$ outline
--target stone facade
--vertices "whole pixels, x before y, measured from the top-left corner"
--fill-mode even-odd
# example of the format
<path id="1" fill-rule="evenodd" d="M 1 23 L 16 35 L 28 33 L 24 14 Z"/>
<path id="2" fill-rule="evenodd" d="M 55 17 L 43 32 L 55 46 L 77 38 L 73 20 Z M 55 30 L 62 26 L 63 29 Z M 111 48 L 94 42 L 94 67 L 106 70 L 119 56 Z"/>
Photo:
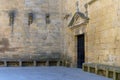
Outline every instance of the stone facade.
<path id="1" fill-rule="evenodd" d="M 63 31 L 63 23 L 61 18 L 62 14 L 62 1 L 60 0 L 0 0 L 0 28 L 1 26 L 0 33 L 0 59 L 35 59 L 54 58 L 60 58 L 63 53 L 63 39 L 62 35 Z M 32 24 L 28 25 L 29 21 L 29 13 L 32 13 Z M 12 25 L 9 25 L 11 21 L 10 14 L 13 13 L 14 13 L 14 15 L 12 19 L 14 19 Z M 50 19 L 49 20 L 49 23 L 46 23 L 46 18 Z"/>
<path id="2" fill-rule="evenodd" d="M 119 27 L 120 25 L 119 23 L 120 19 L 119 21 L 120 14 L 119 16 L 120 1 L 118 0 L 82 0 L 71 0 L 71 2 L 66 0 L 66 8 L 67 12 L 66 15 L 69 14 L 70 14 L 69 17 L 64 20 L 65 22 L 65 36 L 66 40 L 65 45 L 65 52 L 71 59 L 73 63 L 73 66 L 76 66 L 77 64 L 77 43 L 76 36 L 78 35 L 85 34 L 85 62 L 92 63 L 108 64 L 109 65 L 120 66 L 120 62 L 119 64 L 120 58 L 120 51 L 119 46 L 120 42 L 119 40 L 120 34 Z M 76 8 L 74 7 L 76 3 L 76 1 L 80 2 L 79 3 L 79 8 L 80 12 L 84 13 L 89 18 L 89 22 L 86 24 L 82 25 L 78 25 L 78 27 L 73 26 L 77 23 L 73 23 L 75 24 L 71 26 L 74 28 L 70 28 L 68 25 L 68 24 L 75 13 L 76 12 Z M 82 21 L 78 21 L 79 24 Z"/>
<path id="3" fill-rule="evenodd" d="M 68 62 L 72 64 L 71 66 L 76 67 L 77 63 L 77 36 L 83 34 L 85 34 L 85 62 L 92 63 L 98 63 L 112 65 L 116 66 L 120 66 L 120 62 L 119 64 L 120 58 L 120 26 L 119 22 L 120 20 L 120 1 L 118 0 L 11 0 L 0 0 L 0 28 L 1 26 L 0 33 L 0 59 L 16 59 L 14 60 L 23 59 L 35 59 L 40 60 L 38 59 L 54 58 L 58 58 L 62 57 L 64 61 L 65 59 L 67 64 Z M 80 12 L 81 16 L 77 16 L 78 19 L 72 23 L 69 27 L 69 23 L 72 21 L 73 17 L 77 11 Z M 83 15 L 89 18 L 89 21 L 88 19 L 86 20 L 82 19 Z M 31 14 L 32 12 L 32 17 L 28 14 Z"/>

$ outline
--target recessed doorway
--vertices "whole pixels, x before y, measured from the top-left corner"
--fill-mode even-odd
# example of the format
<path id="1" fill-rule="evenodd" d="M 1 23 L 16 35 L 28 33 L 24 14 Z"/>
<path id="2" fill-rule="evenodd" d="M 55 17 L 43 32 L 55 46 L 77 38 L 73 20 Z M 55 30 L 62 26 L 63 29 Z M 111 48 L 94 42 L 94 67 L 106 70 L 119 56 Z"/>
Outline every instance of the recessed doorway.
<path id="1" fill-rule="evenodd" d="M 84 48 L 85 50 L 84 42 L 85 44 L 84 39 L 84 34 L 80 35 L 78 35 L 77 38 L 77 66 L 78 68 L 82 68 L 82 64 L 84 63 L 85 59 L 85 52 Z"/>

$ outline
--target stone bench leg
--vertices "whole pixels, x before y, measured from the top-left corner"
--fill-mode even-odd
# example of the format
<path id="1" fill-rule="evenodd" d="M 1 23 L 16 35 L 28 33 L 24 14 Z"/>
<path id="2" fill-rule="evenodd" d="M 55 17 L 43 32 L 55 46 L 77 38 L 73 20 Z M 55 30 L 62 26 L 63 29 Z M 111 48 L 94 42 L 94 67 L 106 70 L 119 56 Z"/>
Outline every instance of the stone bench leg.
<path id="1" fill-rule="evenodd" d="M 109 77 L 109 72 L 110 71 L 106 70 L 106 77 Z"/>
<path id="2" fill-rule="evenodd" d="M 4 66 L 7 67 L 7 61 L 4 61 Z"/>
<path id="3" fill-rule="evenodd" d="M 85 68 L 84 67 L 86 66 L 82 65 L 82 70 L 85 71 Z"/>
<path id="4" fill-rule="evenodd" d="M 98 74 L 98 68 L 99 67 L 95 66 L 95 74 Z"/>
<path id="5" fill-rule="evenodd" d="M 113 75 L 113 80 L 116 80 L 116 72 L 114 70 Z"/>
<path id="6" fill-rule="evenodd" d="M 19 66 L 22 67 L 22 61 L 19 61 Z"/>
<path id="7" fill-rule="evenodd" d="M 88 72 L 90 72 L 90 66 L 88 66 Z"/>
<path id="8" fill-rule="evenodd" d="M 49 61 L 46 61 L 46 66 L 49 66 Z"/>
<path id="9" fill-rule="evenodd" d="M 33 62 L 34 66 L 37 66 L 36 61 Z"/>
<path id="10" fill-rule="evenodd" d="M 57 66 L 60 66 L 60 61 L 57 61 Z"/>

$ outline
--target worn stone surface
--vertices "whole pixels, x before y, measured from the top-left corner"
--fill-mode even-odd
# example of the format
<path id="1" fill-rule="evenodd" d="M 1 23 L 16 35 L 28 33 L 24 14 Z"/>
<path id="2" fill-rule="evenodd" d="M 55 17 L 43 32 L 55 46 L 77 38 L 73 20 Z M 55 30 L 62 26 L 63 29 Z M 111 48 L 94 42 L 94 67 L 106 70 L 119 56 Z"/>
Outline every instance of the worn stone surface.
<path id="1" fill-rule="evenodd" d="M 77 44 L 76 35 L 85 34 L 85 62 L 94 63 L 98 63 L 111 65 L 120 66 L 119 60 L 120 58 L 120 51 L 119 47 L 120 41 L 119 42 L 120 36 L 120 30 L 119 26 L 120 26 L 119 20 L 120 14 L 120 1 L 118 0 L 95 0 L 93 1 L 95 2 L 89 3 L 94 0 L 90 0 L 74 0 L 68 1 L 66 0 L 66 7 L 67 13 L 65 14 L 69 13 L 72 15 L 70 16 L 69 16 L 67 20 L 65 20 L 65 34 L 66 39 L 65 46 L 65 53 L 72 57 L 72 61 L 75 63 L 72 65 L 76 65 L 77 59 Z M 76 28 L 70 29 L 67 24 L 69 23 L 74 14 L 76 10 L 75 5 L 76 1 L 79 1 L 79 7 L 80 11 L 86 14 L 86 11 L 85 4 L 89 2 L 87 10 L 88 11 L 89 23 L 85 25 L 80 26 Z M 82 32 L 82 27 L 85 27 L 85 31 Z"/>
<path id="2" fill-rule="evenodd" d="M 61 17 L 62 15 L 61 8 L 62 10 L 62 1 L 60 0 L 0 0 L 0 27 L 1 25 L 0 34 L 0 59 L 39 59 L 45 57 L 49 57 L 47 58 L 54 57 L 60 58 L 60 54 L 61 56 L 63 53 L 63 47 L 62 27 L 63 29 Z M 14 11 L 15 15 L 14 20 L 13 33 L 12 30 L 12 26 L 9 25 L 9 13 L 12 11 Z M 28 23 L 28 13 L 33 13 L 33 22 L 29 27 Z M 50 19 L 50 24 L 46 24 L 46 15 L 47 13 L 51 15 L 49 17 Z"/>
<path id="3" fill-rule="evenodd" d="M 63 60 L 66 59 L 67 61 L 72 63 L 72 67 L 77 65 L 77 35 L 83 34 L 84 32 L 85 36 L 85 61 L 91 63 L 99 63 L 120 66 L 120 62 L 119 64 L 120 58 L 120 22 L 119 24 L 120 18 L 120 2 L 119 0 L 12 0 L 0 0 L 0 54 L 0 59 L 39 59 L 54 58 L 58 58 L 62 55 L 64 54 L 64 56 L 62 56 Z M 84 15 L 89 17 L 89 22 L 85 24 L 74 26 L 75 24 L 80 23 L 81 23 L 81 19 L 76 21 L 73 26 L 69 27 L 67 27 L 78 8 L 80 9 L 78 10 L 84 14 Z M 14 26 L 10 26 L 9 23 L 9 15 L 12 11 L 15 13 Z M 28 13 L 33 13 L 33 22 L 29 27 L 28 23 Z M 50 24 L 46 24 L 46 14 L 49 13 L 50 15 Z M 78 1 L 79 5 L 77 7 L 76 4 L 77 1 Z"/>

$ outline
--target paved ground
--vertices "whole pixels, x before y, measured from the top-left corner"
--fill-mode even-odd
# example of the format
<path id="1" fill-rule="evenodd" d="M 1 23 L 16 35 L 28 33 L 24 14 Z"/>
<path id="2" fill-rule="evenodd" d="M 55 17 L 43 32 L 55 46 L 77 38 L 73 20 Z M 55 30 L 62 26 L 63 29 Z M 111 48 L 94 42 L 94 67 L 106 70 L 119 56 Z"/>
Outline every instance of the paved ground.
<path id="1" fill-rule="evenodd" d="M 99 76 L 85 72 L 84 72 L 80 69 L 73 68 L 57 67 L 1 67 L 0 70 L 0 80 L 111 80 L 113 79 L 104 78 L 106 77 Z"/>

